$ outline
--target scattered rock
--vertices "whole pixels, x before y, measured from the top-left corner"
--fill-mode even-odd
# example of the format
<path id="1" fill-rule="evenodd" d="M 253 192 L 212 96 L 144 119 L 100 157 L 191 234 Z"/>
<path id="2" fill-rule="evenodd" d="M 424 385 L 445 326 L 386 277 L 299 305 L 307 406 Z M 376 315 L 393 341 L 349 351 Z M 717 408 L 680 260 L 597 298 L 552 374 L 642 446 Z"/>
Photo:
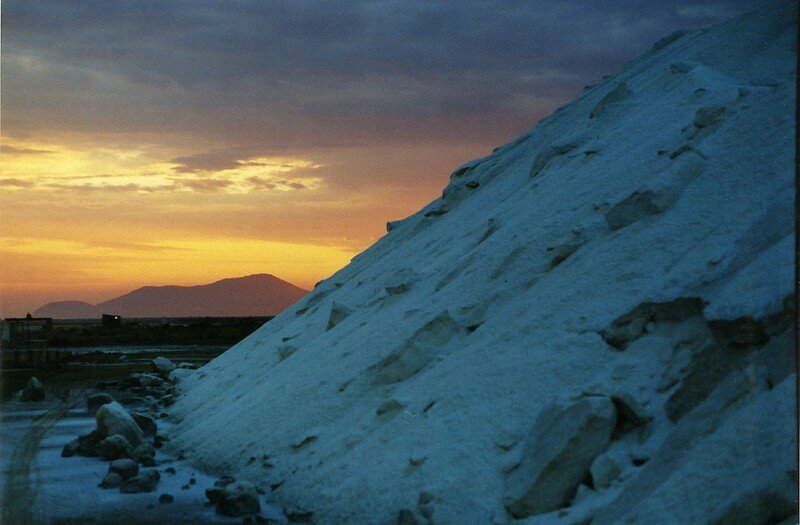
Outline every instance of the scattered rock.
<path id="1" fill-rule="evenodd" d="M 176 470 L 172 467 L 167 467 L 164 472 L 172 475 L 176 474 Z"/>
<path id="2" fill-rule="evenodd" d="M 195 373 L 193 369 L 179 367 L 172 371 L 168 376 L 168 380 L 173 384 L 178 384 Z"/>
<path id="3" fill-rule="evenodd" d="M 139 461 L 142 466 L 150 467 L 154 467 L 158 464 L 153 455 L 147 454 L 140 456 Z"/>
<path id="4" fill-rule="evenodd" d="M 168 493 L 164 493 L 159 496 L 159 503 L 162 504 L 170 504 L 174 502 L 174 497 Z"/>
<path id="5" fill-rule="evenodd" d="M 170 360 L 164 357 L 160 356 L 155 358 L 151 362 L 151 369 L 156 373 L 161 375 L 166 376 L 178 367 Z"/>
<path id="6" fill-rule="evenodd" d="M 95 449 L 98 455 L 105 460 L 114 460 L 129 456 L 130 454 L 131 447 L 128 441 L 121 435 L 115 434 L 104 439 L 98 443 Z"/>
<path id="7" fill-rule="evenodd" d="M 109 467 L 109 472 L 118 474 L 123 480 L 129 479 L 138 474 L 139 470 L 137 463 L 130 459 L 119 459 L 112 461 Z"/>
<path id="8" fill-rule="evenodd" d="M 219 479 L 220 480 L 215 481 L 214 486 L 222 488 L 231 483 L 235 482 L 236 480 L 234 477 L 226 475 Z"/>
<path id="9" fill-rule="evenodd" d="M 132 417 L 144 434 L 146 436 L 155 436 L 157 429 L 157 425 L 155 421 L 152 417 L 145 414 L 133 413 Z"/>
<path id="10" fill-rule="evenodd" d="M 90 416 L 95 415 L 98 409 L 102 406 L 106 404 L 114 402 L 114 398 L 110 394 L 104 393 L 96 393 L 98 394 L 90 395 L 87 399 L 87 411 Z"/>
<path id="11" fill-rule="evenodd" d="M 126 439 L 131 446 L 136 447 L 142 442 L 143 434 L 140 428 L 131 416 L 117 401 L 101 406 L 96 413 L 97 431 L 104 437 L 115 435 L 120 435 Z"/>
<path id="12" fill-rule="evenodd" d="M 130 456 L 133 460 L 141 463 L 143 458 L 146 456 L 155 456 L 155 451 L 153 447 L 148 443 L 143 441 L 140 445 L 134 448 L 131 452 Z"/>
<path id="13" fill-rule="evenodd" d="M 215 505 L 223 491 L 223 487 L 217 486 L 212 486 L 214 487 L 209 487 L 205 489 L 205 494 L 208 500 Z"/>
<path id="14" fill-rule="evenodd" d="M 97 486 L 103 489 L 107 489 L 120 487 L 123 482 L 123 478 L 117 473 L 112 472 L 108 472 Z"/>
<path id="15" fill-rule="evenodd" d="M 239 517 L 249 515 L 257 514 L 260 510 L 260 504 L 257 492 L 255 486 L 248 482 L 244 481 L 238 481 L 226 485 L 219 494 L 216 503 L 216 509 L 217 513 L 227 516 Z"/>
<path id="16" fill-rule="evenodd" d="M 157 485 L 160 478 L 160 475 L 158 471 L 154 469 L 142 471 L 135 476 L 123 482 L 123 483 L 120 487 L 120 492 L 125 493 L 145 493 L 152 492 Z"/>
<path id="17" fill-rule="evenodd" d="M 74 439 L 66 444 L 63 448 L 61 453 L 61 457 L 71 457 L 77 454 L 79 449 L 79 443 L 78 439 Z"/>
<path id="18" fill-rule="evenodd" d="M 78 444 L 78 454 L 84 456 L 96 456 L 97 454 L 95 449 L 98 443 L 103 440 L 104 437 L 96 429 L 81 435 L 77 438 Z"/>
<path id="19" fill-rule="evenodd" d="M 153 445 L 156 448 L 161 448 L 165 443 L 169 441 L 169 436 L 165 435 L 167 434 L 158 433 L 154 436 Z"/>
<path id="20" fill-rule="evenodd" d="M 21 394 L 20 401 L 26 402 L 35 401 L 43 401 L 45 398 L 45 392 L 43 384 L 35 377 L 31 377 L 27 383 Z"/>
<path id="21" fill-rule="evenodd" d="M 565 408 L 556 404 L 546 407 L 538 417 L 532 433 L 526 441 L 521 464 L 517 469 L 511 472 L 507 480 L 504 503 L 509 513 L 518 518 L 552 511 L 564 506 L 571 500 L 593 461 L 607 447 L 616 424 L 616 408 L 609 397 L 586 397 Z"/>
<path id="22" fill-rule="evenodd" d="M 156 375 L 144 373 L 138 375 L 138 382 L 141 387 L 148 389 L 161 387 L 164 383 L 164 379 Z"/>

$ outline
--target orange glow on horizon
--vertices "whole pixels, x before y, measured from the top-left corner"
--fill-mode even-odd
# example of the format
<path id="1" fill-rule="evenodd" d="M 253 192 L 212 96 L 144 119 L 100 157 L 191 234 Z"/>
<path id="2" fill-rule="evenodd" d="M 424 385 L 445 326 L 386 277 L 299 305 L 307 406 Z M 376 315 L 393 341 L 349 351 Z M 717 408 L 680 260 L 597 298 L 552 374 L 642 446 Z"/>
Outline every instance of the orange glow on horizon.
<path id="1" fill-rule="evenodd" d="M 353 257 L 385 233 L 385 222 L 407 216 L 440 192 L 440 182 L 416 184 L 396 180 L 397 175 L 417 177 L 421 166 L 431 166 L 425 156 L 439 160 L 447 168 L 433 167 L 443 175 L 461 160 L 464 150 L 432 146 L 410 162 L 408 149 L 347 149 L 339 151 L 312 151 L 302 155 L 240 155 L 225 165 L 183 165 L 178 159 L 187 158 L 184 149 L 131 141 L 131 146 L 120 147 L 118 136 L 113 143 L 69 143 L 60 137 L 36 140 L 2 137 L 0 141 L 0 317 L 23 315 L 50 301 L 67 300 L 101 302 L 144 285 L 193 285 L 258 273 L 268 273 L 307 289 L 346 265 Z M 357 168 L 362 186 L 351 184 L 353 170 Z M 385 179 L 373 185 L 372 172 Z"/>

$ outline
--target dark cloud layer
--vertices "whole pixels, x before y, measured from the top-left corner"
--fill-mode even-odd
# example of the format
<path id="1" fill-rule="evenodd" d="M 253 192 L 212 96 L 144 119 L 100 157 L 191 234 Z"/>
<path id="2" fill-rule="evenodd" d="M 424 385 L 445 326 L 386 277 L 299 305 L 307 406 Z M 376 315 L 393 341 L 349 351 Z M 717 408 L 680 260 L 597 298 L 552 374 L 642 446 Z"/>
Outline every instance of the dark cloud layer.
<path id="1" fill-rule="evenodd" d="M 302 1 L 177 2 L 163 1 L 114 2 L 92 1 L 78 2 L 9 0 L 2 2 L 4 118 L 11 133 L 33 132 L 44 127 L 115 132 L 186 133 L 254 149 L 403 141 L 459 141 L 494 134 L 506 135 L 521 132 L 587 83 L 613 70 L 668 32 L 719 21 L 751 6 L 747 0 L 554 1 L 466 1 L 434 3 L 420 0 L 310 2 Z M 176 159 L 186 172 L 233 163 L 238 159 L 210 153 L 203 157 Z"/>

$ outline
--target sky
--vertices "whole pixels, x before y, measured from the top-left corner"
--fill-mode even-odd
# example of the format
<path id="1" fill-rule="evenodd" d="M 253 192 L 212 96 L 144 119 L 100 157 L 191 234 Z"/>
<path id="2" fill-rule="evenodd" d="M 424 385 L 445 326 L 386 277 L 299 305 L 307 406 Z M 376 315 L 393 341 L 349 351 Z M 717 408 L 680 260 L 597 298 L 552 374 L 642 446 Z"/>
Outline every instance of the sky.
<path id="1" fill-rule="evenodd" d="M 494 1 L 232 1 L 228 2 L 3 0 L 1 9 L 0 138 L 0 317 L 18 316 L 57 299 L 100 302 L 144 285 L 208 283 L 223 278 L 267 272 L 306 288 L 335 272 L 385 233 L 385 222 L 405 217 L 440 195 L 452 170 L 527 131 L 544 117 L 672 31 L 718 23 L 753 6 L 744 0 Z"/>

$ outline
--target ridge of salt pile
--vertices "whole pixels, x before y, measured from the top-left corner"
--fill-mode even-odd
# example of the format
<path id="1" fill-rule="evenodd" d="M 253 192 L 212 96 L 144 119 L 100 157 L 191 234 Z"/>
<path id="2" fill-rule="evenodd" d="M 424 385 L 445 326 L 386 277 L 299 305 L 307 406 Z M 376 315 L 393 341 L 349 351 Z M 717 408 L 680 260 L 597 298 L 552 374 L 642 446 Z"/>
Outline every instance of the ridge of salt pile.
<path id="1" fill-rule="evenodd" d="M 274 488 L 267 498 L 311 513 L 318 523 L 502 523 L 521 518 L 527 523 L 776 523 L 796 514 L 796 434 L 793 330 L 796 11 L 794 2 L 778 1 L 712 28 L 671 34 L 612 76 L 590 88 L 516 140 L 456 170 L 441 197 L 406 219 L 388 224 L 388 234 L 280 316 L 185 380 L 173 413 L 180 422 L 171 442 L 204 468 L 229 471 Z"/>

